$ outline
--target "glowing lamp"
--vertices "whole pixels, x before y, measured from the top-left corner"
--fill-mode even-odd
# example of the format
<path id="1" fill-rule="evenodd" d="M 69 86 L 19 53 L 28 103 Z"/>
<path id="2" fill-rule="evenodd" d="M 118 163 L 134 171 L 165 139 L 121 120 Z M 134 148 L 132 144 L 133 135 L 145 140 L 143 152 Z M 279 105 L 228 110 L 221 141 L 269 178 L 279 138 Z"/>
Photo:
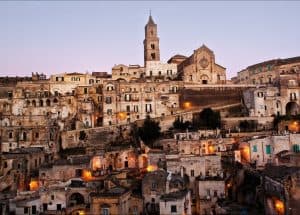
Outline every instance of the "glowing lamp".
<path id="1" fill-rule="evenodd" d="M 87 181 L 87 180 L 91 180 L 92 179 L 92 175 L 91 171 L 87 170 L 83 170 L 82 177 L 83 179 Z"/>
<path id="2" fill-rule="evenodd" d="M 214 153 L 215 151 L 214 146 L 210 145 L 208 148 L 209 153 Z"/>
<path id="3" fill-rule="evenodd" d="M 276 211 L 280 214 L 284 214 L 284 203 L 283 202 L 279 200 L 275 200 L 275 207 Z"/>
<path id="4" fill-rule="evenodd" d="M 126 119 L 126 113 L 122 112 L 119 112 L 117 116 L 118 118 L 118 119 L 122 120 Z"/>
<path id="5" fill-rule="evenodd" d="M 157 170 L 157 166 L 151 165 L 150 164 L 147 168 L 147 172 L 152 172 L 156 170 Z"/>
<path id="6" fill-rule="evenodd" d="M 187 109 L 191 108 L 192 105 L 191 102 L 187 102 L 189 101 L 183 103 L 184 110 L 185 109 Z"/>
<path id="7" fill-rule="evenodd" d="M 38 181 L 34 180 L 31 180 L 29 184 L 30 190 L 30 191 L 34 191 L 38 190 L 39 186 L 39 185 Z"/>

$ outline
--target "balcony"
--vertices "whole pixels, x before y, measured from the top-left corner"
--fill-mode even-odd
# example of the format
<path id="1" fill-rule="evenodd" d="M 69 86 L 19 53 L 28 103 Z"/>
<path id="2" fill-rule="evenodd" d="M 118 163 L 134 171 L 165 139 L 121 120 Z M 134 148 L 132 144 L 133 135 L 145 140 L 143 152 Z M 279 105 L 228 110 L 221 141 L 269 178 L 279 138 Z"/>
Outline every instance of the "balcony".
<path id="1" fill-rule="evenodd" d="M 152 98 L 145 98 L 146 103 L 147 102 L 151 102 L 152 100 Z"/>

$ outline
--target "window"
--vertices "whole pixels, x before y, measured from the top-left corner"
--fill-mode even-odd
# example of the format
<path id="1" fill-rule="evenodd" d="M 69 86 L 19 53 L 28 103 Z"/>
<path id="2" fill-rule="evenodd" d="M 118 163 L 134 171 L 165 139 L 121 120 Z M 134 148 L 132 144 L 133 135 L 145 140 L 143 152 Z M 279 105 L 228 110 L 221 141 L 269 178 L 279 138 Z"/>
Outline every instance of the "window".
<path id="1" fill-rule="evenodd" d="M 161 70 L 160 72 L 159 70 L 158 75 L 161 76 L 162 74 Z"/>
<path id="2" fill-rule="evenodd" d="M 191 177 L 194 177 L 194 170 L 191 170 Z"/>
<path id="3" fill-rule="evenodd" d="M 157 187 L 157 183 L 153 182 L 151 187 L 152 189 L 156 189 Z"/>
<path id="4" fill-rule="evenodd" d="M 266 145 L 266 154 L 271 154 L 271 145 Z"/>
<path id="5" fill-rule="evenodd" d="M 28 207 L 24 207 L 24 214 L 28 214 L 29 210 L 29 208 Z"/>
<path id="6" fill-rule="evenodd" d="M 112 98 L 110 97 L 106 97 L 105 102 L 106 100 L 106 104 L 111 104 L 112 102 Z"/>
<path id="7" fill-rule="evenodd" d="M 155 45 L 153 44 L 151 44 L 151 49 L 155 49 Z"/>
<path id="8" fill-rule="evenodd" d="M 112 109 L 107 109 L 107 115 L 112 115 Z"/>
<path id="9" fill-rule="evenodd" d="M 13 136 L 12 132 L 9 132 L 9 138 L 12 138 Z"/>
<path id="10" fill-rule="evenodd" d="M 137 113 L 138 111 L 138 105 L 134 105 L 134 112 Z"/>
<path id="11" fill-rule="evenodd" d="M 35 138 L 39 138 L 39 133 L 37 131 L 35 134 Z"/>
<path id="12" fill-rule="evenodd" d="M 152 71 L 148 72 L 150 73 L 150 76 L 152 76 Z"/>
<path id="13" fill-rule="evenodd" d="M 137 206 L 133 206 L 133 215 L 138 215 L 138 207 Z"/>
<path id="14" fill-rule="evenodd" d="M 126 111 L 129 112 L 130 112 L 130 105 L 127 105 L 126 107 Z"/>
<path id="15" fill-rule="evenodd" d="M 252 149 L 253 152 L 257 152 L 257 145 L 254 145 Z"/>
<path id="16" fill-rule="evenodd" d="M 75 172 L 75 177 L 81 177 L 82 175 L 82 169 L 76 169 Z"/>
<path id="17" fill-rule="evenodd" d="M 84 94 L 87 94 L 88 93 L 88 89 L 86 88 L 84 88 Z"/>
<path id="18" fill-rule="evenodd" d="M 151 104 L 146 104 L 145 108 L 146 106 L 145 110 L 146 109 L 147 114 L 148 113 L 152 112 L 152 108 Z"/>
<path id="19" fill-rule="evenodd" d="M 101 211 L 101 215 L 109 215 L 109 209 L 107 208 L 102 208 Z"/>
<path id="20" fill-rule="evenodd" d="M 23 141 L 26 141 L 27 140 L 27 136 L 26 132 L 23 132 Z"/>
<path id="21" fill-rule="evenodd" d="M 32 214 L 36 214 L 37 210 L 36 212 L 36 206 L 34 204 L 32 207 Z"/>
<path id="22" fill-rule="evenodd" d="M 262 93 L 264 92 L 258 92 L 257 95 L 257 97 L 262 98 L 264 94 Z"/>
<path id="23" fill-rule="evenodd" d="M 175 205 L 171 205 L 171 213 L 176 213 L 177 211 L 177 206 Z"/>
<path id="24" fill-rule="evenodd" d="M 155 53 L 151 53 L 151 59 L 154 60 L 155 58 Z"/>
<path id="25" fill-rule="evenodd" d="M 131 95 L 129 94 L 125 94 L 125 101 L 130 101 L 131 99 Z"/>
<path id="26" fill-rule="evenodd" d="M 51 200 L 54 200 L 54 195 L 51 195 Z"/>
<path id="27" fill-rule="evenodd" d="M 293 152 L 298 153 L 300 152 L 300 146 L 298 144 L 294 144 L 293 147 Z"/>

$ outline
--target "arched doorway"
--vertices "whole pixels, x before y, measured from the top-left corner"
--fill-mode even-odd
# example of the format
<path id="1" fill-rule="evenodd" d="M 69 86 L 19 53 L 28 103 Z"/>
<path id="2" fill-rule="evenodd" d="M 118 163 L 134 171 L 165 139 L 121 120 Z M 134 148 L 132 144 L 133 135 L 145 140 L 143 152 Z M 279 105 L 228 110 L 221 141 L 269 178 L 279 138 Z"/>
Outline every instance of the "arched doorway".
<path id="1" fill-rule="evenodd" d="M 69 206 L 71 206 L 80 205 L 85 203 L 84 200 L 84 196 L 82 194 L 78 193 L 73 193 L 69 198 Z"/>
<path id="2" fill-rule="evenodd" d="M 296 115 L 300 113 L 299 109 L 299 105 L 295 102 L 289 102 L 288 104 L 287 102 L 286 109 L 286 115 Z"/>
<path id="3" fill-rule="evenodd" d="M 201 79 L 201 84 L 208 84 L 208 81 L 209 79 L 207 75 L 202 75 L 200 79 Z"/>

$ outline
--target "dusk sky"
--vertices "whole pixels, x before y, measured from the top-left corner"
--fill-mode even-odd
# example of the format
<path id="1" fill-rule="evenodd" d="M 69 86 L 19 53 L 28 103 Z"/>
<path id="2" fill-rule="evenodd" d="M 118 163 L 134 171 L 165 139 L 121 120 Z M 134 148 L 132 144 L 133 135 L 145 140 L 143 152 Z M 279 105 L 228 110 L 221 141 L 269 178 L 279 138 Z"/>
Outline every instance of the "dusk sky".
<path id="1" fill-rule="evenodd" d="M 143 65 L 143 50 L 144 28 L 151 8 L 154 21 L 158 24 L 158 32 L 160 39 L 161 60 L 165 62 L 172 56 L 176 54 L 191 55 L 195 49 L 205 44 L 214 51 L 217 63 L 227 68 L 228 78 L 235 76 L 238 71 L 250 65 L 269 59 L 300 56 L 300 2 L 294 1 L 287 2 L 271 1 L 264 2 L 254 1 L 244 2 L 232 1 L 206 2 L 202 1 L 180 2 L 167 1 L 163 2 L 155 1 L 150 2 L 126 1 L 115 2 L 93 1 L 88 2 L 78 1 L 73 1 L 58 2 L 54 1 L 16 2 L 0 2 L 0 76 L 30 75 L 34 72 L 49 74 L 68 72 L 104 71 L 111 72 L 111 68 L 116 64 L 138 64 Z"/>

